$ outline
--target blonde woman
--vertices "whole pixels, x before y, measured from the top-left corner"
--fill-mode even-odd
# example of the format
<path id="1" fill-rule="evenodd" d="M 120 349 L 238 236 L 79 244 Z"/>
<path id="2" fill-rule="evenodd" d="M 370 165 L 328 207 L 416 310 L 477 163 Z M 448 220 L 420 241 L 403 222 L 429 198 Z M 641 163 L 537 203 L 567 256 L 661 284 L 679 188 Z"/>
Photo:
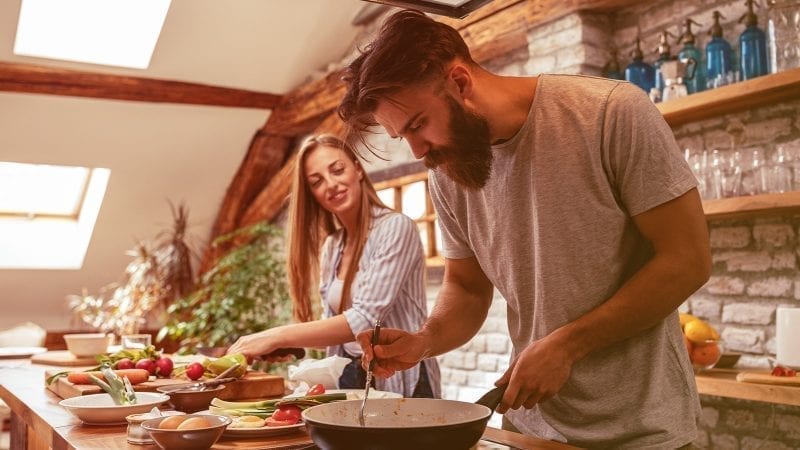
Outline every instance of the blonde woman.
<path id="1" fill-rule="evenodd" d="M 364 388 L 365 374 L 360 362 L 362 350 L 353 336 L 372 327 L 377 319 L 387 327 L 417 331 L 426 320 L 427 312 L 424 284 L 424 256 L 416 225 L 411 219 L 390 209 L 382 203 L 351 147 L 334 136 L 316 135 L 305 140 L 298 153 L 290 206 L 288 257 L 287 261 L 294 316 L 298 323 L 277 327 L 242 337 L 229 349 L 229 353 L 242 353 L 249 357 L 264 355 L 283 347 L 326 347 L 328 354 L 348 357 L 352 360 L 339 380 L 339 388 Z M 406 397 L 440 397 L 440 376 L 436 359 L 428 359 L 389 378 L 376 380 L 375 388 L 399 393 Z M 317 288 L 323 303 L 324 319 L 314 321 L 311 304 L 312 292 Z"/>

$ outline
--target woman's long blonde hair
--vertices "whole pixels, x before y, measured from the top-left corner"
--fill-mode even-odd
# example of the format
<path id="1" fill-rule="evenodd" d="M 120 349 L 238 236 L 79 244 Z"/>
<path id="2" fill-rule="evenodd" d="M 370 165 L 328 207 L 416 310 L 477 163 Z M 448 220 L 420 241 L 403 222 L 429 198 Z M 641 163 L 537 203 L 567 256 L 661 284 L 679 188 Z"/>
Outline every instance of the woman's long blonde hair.
<path id="1" fill-rule="evenodd" d="M 355 152 L 351 146 L 333 135 L 321 134 L 309 137 L 302 144 L 297 154 L 293 181 L 288 224 L 289 246 L 287 265 L 295 320 L 305 322 L 313 320 L 312 289 L 316 292 L 319 286 L 320 252 L 326 237 L 341 227 L 335 215 L 321 207 L 312 194 L 304 173 L 306 156 L 319 147 L 329 147 L 341 149 L 353 160 L 357 167 L 361 167 Z M 353 236 L 347 236 L 347 239 L 355 239 L 356 245 L 354 254 L 345 273 L 339 314 L 349 302 L 351 288 L 368 235 L 372 219 L 372 205 L 388 209 L 379 198 L 365 171 L 361 181 L 360 220 Z"/>

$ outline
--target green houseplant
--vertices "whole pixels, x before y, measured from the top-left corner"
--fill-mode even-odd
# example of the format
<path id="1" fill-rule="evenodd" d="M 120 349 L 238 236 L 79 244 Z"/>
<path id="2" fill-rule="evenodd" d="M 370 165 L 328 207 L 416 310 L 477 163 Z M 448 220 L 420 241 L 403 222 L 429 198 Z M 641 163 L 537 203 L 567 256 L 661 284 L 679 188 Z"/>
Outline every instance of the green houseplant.
<path id="1" fill-rule="evenodd" d="M 291 307 L 283 258 L 283 232 L 265 221 L 219 237 L 211 245 L 219 245 L 229 241 L 246 241 L 224 255 L 214 266 L 201 276 L 193 292 L 173 303 L 168 309 L 170 319 L 158 334 L 158 340 L 168 337 L 180 343 L 180 352 L 190 352 L 201 346 L 211 347 L 228 346 L 241 336 L 288 322 L 291 318 Z"/>

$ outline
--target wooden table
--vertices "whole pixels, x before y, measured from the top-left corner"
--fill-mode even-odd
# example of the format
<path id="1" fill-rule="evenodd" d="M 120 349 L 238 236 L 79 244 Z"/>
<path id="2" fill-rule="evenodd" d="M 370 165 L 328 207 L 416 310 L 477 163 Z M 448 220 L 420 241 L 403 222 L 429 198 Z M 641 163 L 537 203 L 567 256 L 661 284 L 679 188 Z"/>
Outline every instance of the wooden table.
<path id="1" fill-rule="evenodd" d="M 61 399 L 44 387 L 44 371 L 51 366 L 32 364 L 26 360 L 1 360 L 0 365 L 0 396 L 11 408 L 11 448 L 33 450 L 159 450 L 156 445 L 134 445 L 126 442 L 126 425 L 106 426 L 85 426 L 58 403 Z M 316 449 L 306 432 L 299 431 L 292 434 L 267 438 L 252 439 L 230 438 L 224 437 L 213 446 L 214 450 L 287 449 Z M 482 440 L 474 449 L 506 449 L 510 448 L 554 450 L 575 448 L 570 446 L 493 428 L 487 427 Z"/>

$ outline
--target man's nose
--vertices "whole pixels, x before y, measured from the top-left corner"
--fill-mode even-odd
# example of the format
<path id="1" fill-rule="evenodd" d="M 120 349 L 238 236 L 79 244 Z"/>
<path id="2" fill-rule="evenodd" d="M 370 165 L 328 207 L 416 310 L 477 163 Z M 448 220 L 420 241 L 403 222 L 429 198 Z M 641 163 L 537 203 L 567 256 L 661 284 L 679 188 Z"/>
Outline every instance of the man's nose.
<path id="1" fill-rule="evenodd" d="M 425 140 L 417 138 L 409 138 L 408 142 L 412 152 L 416 159 L 420 159 L 424 157 L 430 150 L 430 146 Z"/>

